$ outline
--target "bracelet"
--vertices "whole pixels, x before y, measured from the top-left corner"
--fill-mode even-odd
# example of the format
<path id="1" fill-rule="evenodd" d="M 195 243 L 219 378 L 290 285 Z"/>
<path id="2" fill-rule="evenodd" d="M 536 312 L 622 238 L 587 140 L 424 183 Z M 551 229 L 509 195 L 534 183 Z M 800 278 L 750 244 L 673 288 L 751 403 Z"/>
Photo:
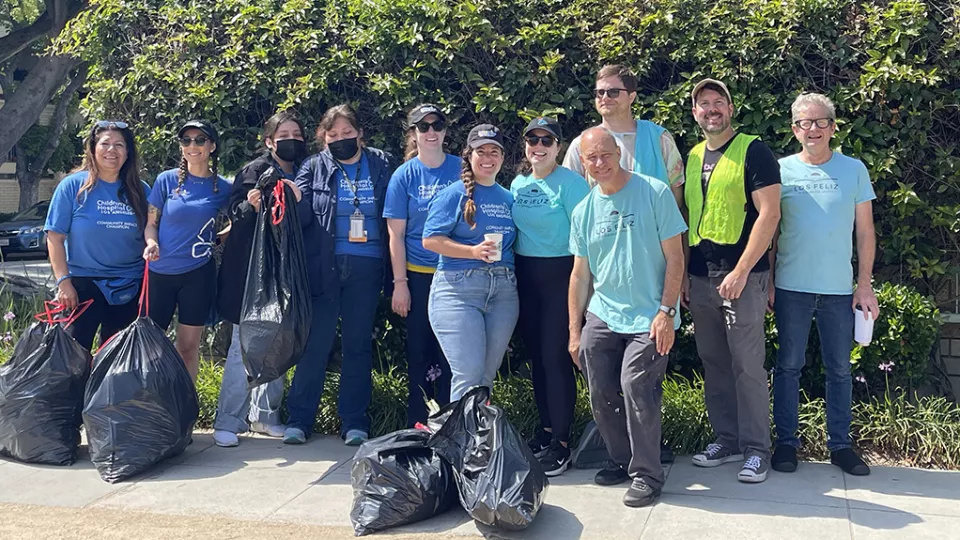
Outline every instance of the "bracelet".
<path id="1" fill-rule="evenodd" d="M 402 277 L 404 278 L 394 278 L 393 282 L 394 284 L 402 282 L 406 282 L 409 281 L 407 277 Z"/>
<path id="2" fill-rule="evenodd" d="M 68 274 L 57 279 L 55 286 L 55 287 L 59 287 L 60 284 L 64 281 L 71 278 L 72 277 Z"/>

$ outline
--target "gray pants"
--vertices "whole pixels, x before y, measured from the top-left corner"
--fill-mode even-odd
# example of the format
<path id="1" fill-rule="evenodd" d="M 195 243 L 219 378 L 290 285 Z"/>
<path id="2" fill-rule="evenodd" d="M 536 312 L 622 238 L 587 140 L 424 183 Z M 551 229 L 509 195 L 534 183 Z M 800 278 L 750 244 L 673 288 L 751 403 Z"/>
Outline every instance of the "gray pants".
<path id="1" fill-rule="evenodd" d="M 227 357 L 220 391 L 214 429 L 237 433 L 242 433 L 248 430 L 248 421 L 272 425 L 280 424 L 280 409 L 284 392 L 284 382 L 283 377 L 248 391 L 246 374 L 242 361 L 238 325 L 233 325 L 232 337 Z"/>
<path id="2" fill-rule="evenodd" d="M 717 289 L 725 276 L 707 278 L 691 276 L 690 295 L 690 310 L 693 317 L 697 349 L 704 366 L 706 407 L 718 443 L 729 448 L 737 449 L 747 457 L 756 455 L 768 460 L 770 456 L 770 402 L 767 373 L 764 367 L 765 355 L 764 315 L 766 310 L 769 272 L 750 273 L 741 297 L 732 301 L 723 300 Z"/>
<path id="3" fill-rule="evenodd" d="M 633 334 L 621 334 L 611 331 L 605 322 L 588 311 L 581 338 L 580 358 L 588 379 L 593 416 L 613 461 L 625 468 L 631 477 L 644 479 L 649 486 L 655 489 L 661 488 L 665 481 L 660 461 L 662 380 L 666 369 L 667 358 L 658 354 L 649 333 Z"/>

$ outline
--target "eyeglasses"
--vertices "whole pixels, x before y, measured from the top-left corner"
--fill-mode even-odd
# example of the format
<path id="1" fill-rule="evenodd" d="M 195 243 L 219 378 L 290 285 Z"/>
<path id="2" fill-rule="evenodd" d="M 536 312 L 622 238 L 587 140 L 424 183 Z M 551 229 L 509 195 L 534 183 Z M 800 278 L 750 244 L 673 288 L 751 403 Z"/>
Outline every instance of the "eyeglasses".
<path id="1" fill-rule="evenodd" d="M 539 141 L 544 147 L 551 148 L 556 140 L 553 136 L 546 136 L 526 135 L 525 138 L 526 144 L 532 147 L 537 145 Z"/>
<path id="2" fill-rule="evenodd" d="M 95 129 L 116 129 L 125 130 L 130 126 L 126 123 L 121 121 L 116 121 L 102 120 L 95 123 Z"/>
<path id="3" fill-rule="evenodd" d="M 420 121 L 415 124 L 418 131 L 422 133 L 426 133 L 431 126 L 435 132 L 442 132 L 445 128 L 445 122 L 442 120 L 437 120 L 433 122 Z"/>
<path id="4" fill-rule="evenodd" d="M 180 137 L 179 142 L 182 147 L 188 147 L 191 143 L 195 143 L 198 146 L 204 146 L 210 139 L 204 136 L 193 137 L 195 138 L 185 137 Z"/>
<path id="5" fill-rule="evenodd" d="M 624 88 L 611 88 L 607 89 L 595 89 L 594 92 L 596 98 L 601 98 L 605 95 L 613 99 L 618 98 L 621 92 L 625 92 L 628 90 Z"/>
<path id="6" fill-rule="evenodd" d="M 830 118 L 821 118 L 817 119 L 803 119 L 795 121 L 793 124 L 804 130 L 810 130 L 814 125 L 821 129 L 825 129 L 829 127 L 834 123 L 834 119 Z"/>

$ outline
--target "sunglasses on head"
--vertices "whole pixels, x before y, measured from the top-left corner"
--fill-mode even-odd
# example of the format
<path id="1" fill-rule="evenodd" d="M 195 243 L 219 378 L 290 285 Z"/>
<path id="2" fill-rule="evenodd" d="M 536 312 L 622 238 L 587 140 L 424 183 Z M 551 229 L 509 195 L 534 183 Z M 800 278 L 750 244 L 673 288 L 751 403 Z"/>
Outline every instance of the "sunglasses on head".
<path id="1" fill-rule="evenodd" d="M 211 140 L 207 137 L 203 136 L 194 137 L 194 138 L 184 136 L 178 139 L 181 146 L 186 147 L 190 146 L 191 143 L 194 143 L 198 146 L 202 146 Z"/>
<path id="2" fill-rule="evenodd" d="M 94 129 L 114 129 L 125 130 L 130 126 L 126 123 L 121 121 L 114 121 L 103 120 L 97 121 L 94 125 Z"/>
<path id="3" fill-rule="evenodd" d="M 527 145 L 531 146 L 536 146 L 538 142 L 547 148 L 552 147 L 556 139 L 551 136 L 544 136 L 528 135 L 524 137 Z"/>
<path id="4" fill-rule="evenodd" d="M 624 88 L 612 88 L 608 89 L 595 89 L 594 92 L 596 98 L 601 98 L 605 95 L 613 99 L 618 98 L 621 92 L 625 92 L 628 90 Z"/>
<path id="5" fill-rule="evenodd" d="M 422 133 L 426 133 L 431 126 L 435 132 L 442 132 L 445 128 L 445 122 L 442 120 L 436 120 L 433 122 L 421 121 L 416 123 L 415 126 L 418 131 Z"/>

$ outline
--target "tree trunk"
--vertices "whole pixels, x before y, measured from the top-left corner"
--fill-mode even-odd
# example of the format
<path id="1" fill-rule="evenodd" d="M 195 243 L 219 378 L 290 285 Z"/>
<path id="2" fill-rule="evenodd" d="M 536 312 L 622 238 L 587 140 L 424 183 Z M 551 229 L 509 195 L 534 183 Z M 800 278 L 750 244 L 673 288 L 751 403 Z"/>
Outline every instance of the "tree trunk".
<path id="1" fill-rule="evenodd" d="M 21 145 L 16 144 L 16 174 L 19 187 L 19 202 L 18 207 L 19 211 L 25 210 L 33 205 L 37 203 L 40 174 L 35 172 L 30 169 L 28 157 L 25 150 Z"/>

